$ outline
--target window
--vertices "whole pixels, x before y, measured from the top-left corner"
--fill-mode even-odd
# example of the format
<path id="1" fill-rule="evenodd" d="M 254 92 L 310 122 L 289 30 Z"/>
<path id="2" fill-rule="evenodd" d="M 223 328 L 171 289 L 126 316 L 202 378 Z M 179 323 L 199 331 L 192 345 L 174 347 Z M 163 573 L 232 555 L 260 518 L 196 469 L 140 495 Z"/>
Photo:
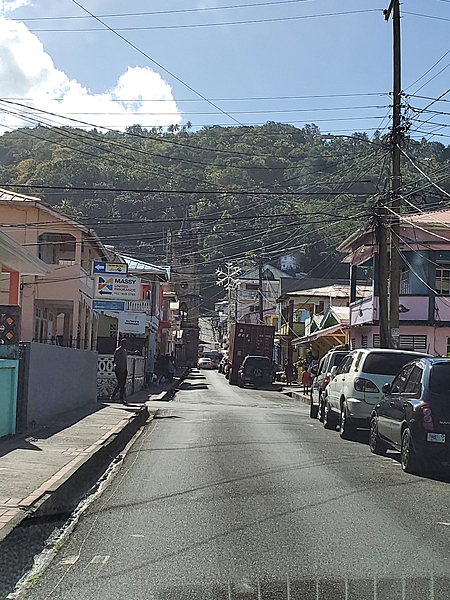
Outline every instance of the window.
<path id="1" fill-rule="evenodd" d="M 414 351 L 422 351 L 427 352 L 428 345 L 427 344 L 427 335 L 399 335 L 399 349 L 403 350 Z M 373 334 L 373 348 L 380 348 L 380 338 L 379 334 Z M 450 347 L 449 350 L 450 353 Z"/>
<path id="2" fill-rule="evenodd" d="M 75 252 L 76 240 L 71 234 L 45 233 L 38 237 L 39 258 L 48 264 L 75 264 Z"/>
<path id="3" fill-rule="evenodd" d="M 75 237 L 69 234 L 51 233 L 43 233 L 38 238 L 38 255 L 41 260 L 47 264 L 70 265 L 75 265 L 76 241 Z"/>
<path id="4" fill-rule="evenodd" d="M 368 336 L 366 335 L 362 335 L 361 340 L 361 345 L 363 348 L 367 348 L 368 346 Z"/>
<path id="5" fill-rule="evenodd" d="M 353 360 L 354 356 L 352 355 L 351 355 L 346 357 L 346 359 L 342 361 L 337 370 L 337 374 L 349 373 Z"/>
<path id="6" fill-rule="evenodd" d="M 352 350 L 356 348 L 356 338 L 352 338 L 351 341 L 351 348 Z"/>
<path id="7" fill-rule="evenodd" d="M 409 354 L 395 353 L 387 351 L 385 352 L 372 352 L 368 354 L 364 362 L 362 372 L 367 373 L 389 375 L 395 376 L 403 366 L 414 359 L 420 357 Z"/>
<path id="8" fill-rule="evenodd" d="M 423 372 L 421 368 L 416 365 L 413 369 L 410 376 L 405 388 L 404 392 L 411 395 L 416 398 L 420 397 L 421 391 L 421 383 Z"/>
<path id="9" fill-rule="evenodd" d="M 259 289 L 259 285 L 257 284 L 246 284 L 245 287 L 246 290 L 250 290 L 257 291 Z"/>
<path id="10" fill-rule="evenodd" d="M 450 365 L 446 363 L 432 365 L 430 377 L 430 404 L 434 407 L 444 408 L 448 410 L 450 394 Z"/>
<path id="11" fill-rule="evenodd" d="M 450 294 L 450 262 L 438 262 L 436 269 L 436 275 L 435 290 L 437 294 L 448 295 Z"/>
<path id="12" fill-rule="evenodd" d="M 401 271 L 400 276 L 400 295 L 406 295 L 410 294 L 410 273 L 409 269 L 405 269 Z"/>
<path id="13" fill-rule="evenodd" d="M 409 365 L 403 369 L 395 378 L 392 383 L 391 388 L 391 393 L 398 394 L 403 392 L 405 388 L 406 383 L 415 365 Z"/>

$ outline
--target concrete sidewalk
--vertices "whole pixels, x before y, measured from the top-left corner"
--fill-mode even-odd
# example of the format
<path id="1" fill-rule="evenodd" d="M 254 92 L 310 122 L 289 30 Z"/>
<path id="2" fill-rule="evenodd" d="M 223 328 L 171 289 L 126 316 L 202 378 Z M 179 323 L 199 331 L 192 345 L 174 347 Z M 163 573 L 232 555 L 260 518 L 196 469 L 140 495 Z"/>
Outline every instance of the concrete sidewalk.
<path id="1" fill-rule="evenodd" d="M 28 516 L 61 513 L 71 510 L 76 502 L 102 474 L 112 461 L 144 423 L 153 417 L 145 403 L 149 400 L 169 400 L 186 373 L 181 369 L 171 383 L 167 382 L 139 392 L 127 398 L 128 404 L 112 403 L 91 404 L 74 411 L 60 415 L 45 426 L 0 440 L 0 541 L 6 538 L 10 532 Z"/>

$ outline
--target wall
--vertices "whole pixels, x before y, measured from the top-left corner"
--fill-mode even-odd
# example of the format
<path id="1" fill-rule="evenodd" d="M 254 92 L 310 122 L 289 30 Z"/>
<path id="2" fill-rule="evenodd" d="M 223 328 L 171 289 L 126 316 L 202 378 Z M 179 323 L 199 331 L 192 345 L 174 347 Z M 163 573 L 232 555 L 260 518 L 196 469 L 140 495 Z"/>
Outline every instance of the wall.
<path id="1" fill-rule="evenodd" d="M 21 383 L 19 393 L 19 420 L 22 427 L 29 426 L 33 421 L 35 425 L 44 424 L 57 415 L 97 401 L 97 352 L 30 342 L 21 345 L 22 354 L 21 359 Z"/>

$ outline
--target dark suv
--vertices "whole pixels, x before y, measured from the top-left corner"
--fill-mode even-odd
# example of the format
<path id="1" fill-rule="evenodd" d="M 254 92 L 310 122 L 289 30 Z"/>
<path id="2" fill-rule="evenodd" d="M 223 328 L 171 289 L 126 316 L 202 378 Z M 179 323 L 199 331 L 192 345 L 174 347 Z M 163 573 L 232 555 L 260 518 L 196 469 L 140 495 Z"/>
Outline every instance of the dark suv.
<path id="1" fill-rule="evenodd" d="M 385 384 L 382 389 L 383 397 L 373 410 L 370 423 L 370 450 L 378 455 L 390 448 L 401 451 L 401 465 L 404 471 L 415 472 L 431 470 L 435 465 L 444 462 L 449 466 L 450 460 L 450 359 L 430 357 L 413 360 L 403 367 L 390 384 Z"/>
<path id="2" fill-rule="evenodd" d="M 253 384 L 256 388 L 260 385 L 267 385 L 273 383 L 274 374 L 273 364 L 269 357 L 255 356 L 246 356 L 238 371 L 238 377 L 237 384 L 239 387 L 243 387 L 247 384 Z"/>
<path id="3" fill-rule="evenodd" d="M 334 366 L 339 366 L 343 359 L 345 357 L 349 354 L 349 350 L 330 350 L 320 361 L 318 367 L 316 376 L 314 377 L 311 389 L 311 393 L 310 414 L 311 418 L 315 418 L 319 415 L 320 421 L 323 421 L 324 411 L 324 402 L 323 393 L 330 380 L 331 371 Z"/>

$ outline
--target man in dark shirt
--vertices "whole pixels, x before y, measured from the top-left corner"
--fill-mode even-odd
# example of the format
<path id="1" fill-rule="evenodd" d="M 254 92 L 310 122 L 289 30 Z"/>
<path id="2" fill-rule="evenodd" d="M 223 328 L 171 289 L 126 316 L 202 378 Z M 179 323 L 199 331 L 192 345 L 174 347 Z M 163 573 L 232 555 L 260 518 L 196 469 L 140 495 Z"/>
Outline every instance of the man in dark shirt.
<path id="1" fill-rule="evenodd" d="M 119 391 L 121 401 L 125 404 L 128 403 L 124 400 L 127 375 L 127 339 L 122 339 L 119 346 L 116 349 L 114 353 L 114 367 L 117 380 L 117 384 L 110 398 L 111 402 Z"/>

